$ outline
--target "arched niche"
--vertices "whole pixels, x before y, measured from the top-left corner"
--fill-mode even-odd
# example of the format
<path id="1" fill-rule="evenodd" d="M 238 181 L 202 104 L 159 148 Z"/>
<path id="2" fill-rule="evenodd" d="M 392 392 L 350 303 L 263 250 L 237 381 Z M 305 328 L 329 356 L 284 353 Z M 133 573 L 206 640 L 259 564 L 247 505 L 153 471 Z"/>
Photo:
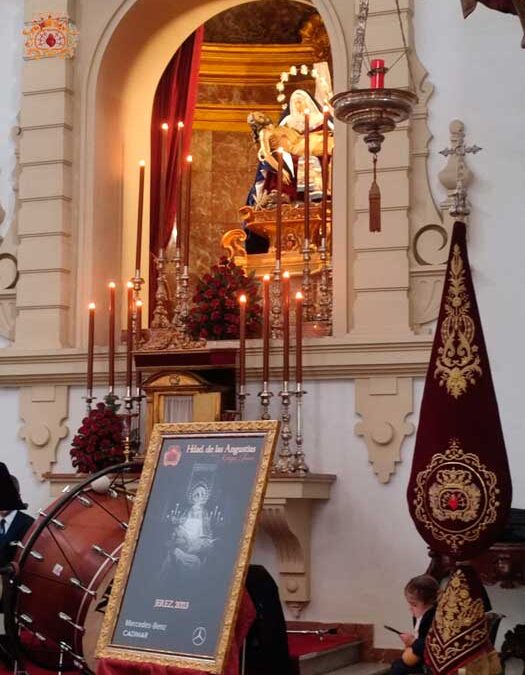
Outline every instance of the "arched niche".
<path id="1" fill-rule="evenodd" d="M 151 109 L 156 86 L 171 57 L 188 35 L 213 16 L 234 6 L 256 0 L 182 0 L 169 4 L 161 0 L 126 0 L 120 2 L 93 43 L 83 90 L 85 103 L 82 107 L 80 154 L 79 247 L 78 304 L 83 307 L 90 297 L 105 306 L 105 282 L 112 278 L 124 283 L 133 273 L 137 219 L 138 161 L 149 158 Z M 348 165 L 346 126 L 340 125 L 337 130 L 336 171 L 345 173 L 336 180 L 334 214 L 335 285 L 337 296 L 335 330 L 343 334 L 347 329 L 347 260 L 349 256 L 347 230 L 349 199 L 345 169 Z M 334 85 L 337 90 L 345 86 L 348 70 L 348 57 L 339 20 L 329 0 L 319 0 L 313 3 L 325 22 L 331 43 L 334 63 Z M 147 172 L 142 259 L 143 276 L 147 284 L 149 177 Z M 86 328 L 77 325 L 77 336 L 82 340 Z M 104 344 L 102 328 L 98 342 Z"/>

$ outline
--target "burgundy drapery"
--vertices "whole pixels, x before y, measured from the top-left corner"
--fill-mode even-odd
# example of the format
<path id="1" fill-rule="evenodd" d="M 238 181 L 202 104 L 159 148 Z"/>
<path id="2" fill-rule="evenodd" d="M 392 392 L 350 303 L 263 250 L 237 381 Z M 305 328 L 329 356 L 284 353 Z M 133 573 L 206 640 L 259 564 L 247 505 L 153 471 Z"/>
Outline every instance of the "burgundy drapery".
<path id="1" fill-rule="evenodd" d="M 190 147 L 194 111 L 197 97 L 201 50 L 204 30 L 202 26 L 190 35 L 177 51 L 166 68 L 159 82 L 155 95 L 152 114 L 151 133 L 151 174 L 150 197 L 150 252 L 155 255 L 168 244 L 176 218 L 178 201 L 179 171 L 177 164 L 177 158 L 180 154 L 183 164 Z M 161 163 L 161 145 L 162 133 L 161 126 L 165 121 L 170 125 L 167 135 L 167 161 L 166 180 L 165 215 L 164 223 L 160 223 Z M 150 307 L 153 308 L 152 300 L 154 296 L 155 284 L 154 266 L 150 268 Z M 181 135 L 177 130 L 177 124 L 180 120 L 185 124 Z M 182 136 L 182 153 L 177 148 Z"/>

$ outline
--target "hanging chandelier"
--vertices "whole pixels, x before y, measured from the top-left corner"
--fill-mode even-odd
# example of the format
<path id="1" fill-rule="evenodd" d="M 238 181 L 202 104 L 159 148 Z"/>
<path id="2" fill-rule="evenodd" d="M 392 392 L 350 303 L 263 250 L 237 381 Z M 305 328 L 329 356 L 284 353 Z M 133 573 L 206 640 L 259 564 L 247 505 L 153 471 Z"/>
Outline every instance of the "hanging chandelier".
<path id="1" fill-rule="evenodd" d="M 373 180 L 369 194 L 369 207 L 370 231 L 380 232 L 381 228 L 381 198 L 376 174 L 377 156 L 380 151 L 385 138 L 384 134 L 393 131 L 398 124 L 408 119 L 418 97 L 409 89 L 388 88 L 384 86 L 385 73 L 393 67 L 403 55 L 408 59 L 408 50 L 398 0 L 395 2 L 404 49 L 401 55 L 390 68 L 385 67 L 384 59 L 371 60 L 368 74 L 371 80 L 369 89 L 358 88 L 365 51 L 365 34 L 370 0 L 360 0 L 353 45 L 352 57 L 351 90 L 336 95 L 331 102 L 337 119 L 351 125 L 354 131 L 362 136 L 373 158 Z M 414 86 L 409 61 L 408 70 L 412 87 Z"/>

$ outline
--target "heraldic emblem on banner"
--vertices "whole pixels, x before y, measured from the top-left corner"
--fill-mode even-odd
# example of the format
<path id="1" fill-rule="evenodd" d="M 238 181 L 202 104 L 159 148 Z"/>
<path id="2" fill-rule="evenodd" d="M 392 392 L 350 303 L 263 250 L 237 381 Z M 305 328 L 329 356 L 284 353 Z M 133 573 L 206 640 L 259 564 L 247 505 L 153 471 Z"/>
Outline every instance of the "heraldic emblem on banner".
<path id="1" fill-rule="evenodd" d="M 40 15 L 27 25 L 23 32 L 26 37 L 24 55 L 27 59 L 35 59 L 60 56 L 66 58 L 73 58 L 78 41 L 79 32 L 67 16 Z"/>

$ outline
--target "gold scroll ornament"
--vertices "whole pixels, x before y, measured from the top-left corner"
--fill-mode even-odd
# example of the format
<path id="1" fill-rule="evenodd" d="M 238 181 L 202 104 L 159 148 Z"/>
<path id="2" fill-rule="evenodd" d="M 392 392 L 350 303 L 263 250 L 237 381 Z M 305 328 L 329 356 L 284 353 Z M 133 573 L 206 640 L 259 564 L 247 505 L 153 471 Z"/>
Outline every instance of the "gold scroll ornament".
<path id="1" fill-rule="evenodd" d="M 445 302 L 445 309 L 446 317 L 442 323 L 440 334 L 442 343 L 438 350 L 434 373 L 434 378 L 438 377 L 440 386 L 445 385 L 448 394 L 457 399 L 467 391 L 468 385 L 476 385 L 476 376 L 482 376 L 478 346 L 474 344 L 475 330 L 475 323 L 470 315 L 471 304 L 465 283 L 465 269 L 459 245 L 454 245 L 450 269 L 448 293 Z"/>

